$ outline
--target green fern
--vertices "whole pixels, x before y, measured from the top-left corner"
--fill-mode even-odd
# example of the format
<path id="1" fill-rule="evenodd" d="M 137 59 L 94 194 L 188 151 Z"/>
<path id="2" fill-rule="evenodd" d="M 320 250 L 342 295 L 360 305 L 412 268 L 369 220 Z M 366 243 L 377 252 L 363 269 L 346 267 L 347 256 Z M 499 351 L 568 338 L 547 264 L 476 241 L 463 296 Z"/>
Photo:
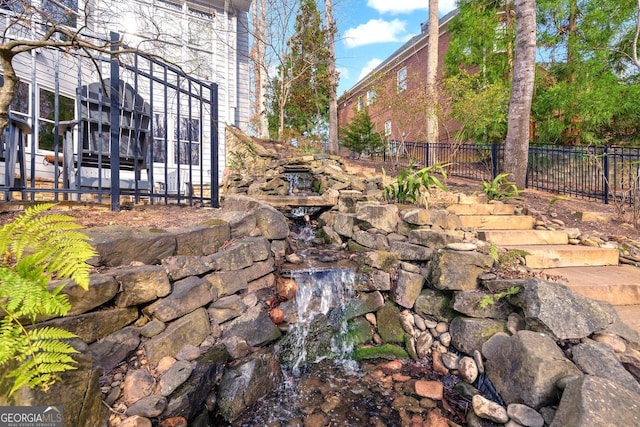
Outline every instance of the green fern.
<path id="1" fill-rule="evenodd" d="M 47 388 L 58 378 L 58 374 L 75 368 L 75 361 L 70 355 L 78 352 L 65 341 L 76 336 L 72 333 L 52 327 L 25 326 L 29 323 L 35 324 L 38 316 L 63 316 L 72 308 L 66 296 L 60 293 L 65 285 L 60 286 L 51 291 L 46 288 L 52 278 L 70 278 L 84 289 L 88 289 L 90 265 L 85 262 L 96 255 L 87 236 L 77 231 L 80 227 L 72 217 L 48 212 L 55 204 L 41 204 L 28 209 L 12 223 L 4 225 L 0 230 L 0 252 L 2 259 L 0 266 L 0 312 L 5 315 L 0 321 L 0 367 L 12 362 L 16 366 L 7 376 L 15 380 L 10 395 L 23 386 Z"/>

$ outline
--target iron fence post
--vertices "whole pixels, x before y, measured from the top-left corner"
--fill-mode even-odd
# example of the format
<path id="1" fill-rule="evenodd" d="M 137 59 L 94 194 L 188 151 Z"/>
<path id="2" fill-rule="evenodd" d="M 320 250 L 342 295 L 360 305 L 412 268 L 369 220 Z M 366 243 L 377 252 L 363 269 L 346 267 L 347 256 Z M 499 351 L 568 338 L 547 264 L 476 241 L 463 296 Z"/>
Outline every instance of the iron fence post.
<path id="1" fill-rule="evenodd" d="M 218 98 L 218 86 L 216 83 L 212 83 L 210 87 L 211 92 L 211 173 L 211 206 L 215 208 L 220 207 L 219 200 L 219 175 L 218 171 L 219 163 L 219 155 L 218 151 L 219 147 L 219 121 Z"/>
<path id="2" fill-rule="evenodd" d="M 492 179 L 496 178 L 498 174 L 499 165 L 498 150 L 498 145 L 499 143 L 494 141 L 491 146 L 492 168 Z"/>
<path id="3" fill-rule="evenodd" d="M 119 76 L 119 65 L 117 56 L 114 52 L 118 49 L 119 34 L 115 32 L 110 32 L 110 38 L 111 44 L 110 49 L 112 52 L 110 63 L 110 157 L 111 179 L 111 189 L 110 193 L 111 201 L 111 211 L 120 211 L 120 159 L 119 155 L 120 119 L 120 110 L 119 89 L 120 85 Z"/>
<path id="4" fill-rule="evenodd" d="M 426 167 L 430 166 L 429 157 L 429 144 L 427 141 L 424 145 L 425 153 L 425 162 L 424 166 Z"/>
<path id="5" fill-rule="evenodd" d="M 604 203 L 607 204 L 609 203 L 609 193 L 610 189 L 609 178 L 609 165 L 608 146 L 604 144 L 603 157 L 603 179 Z"/>

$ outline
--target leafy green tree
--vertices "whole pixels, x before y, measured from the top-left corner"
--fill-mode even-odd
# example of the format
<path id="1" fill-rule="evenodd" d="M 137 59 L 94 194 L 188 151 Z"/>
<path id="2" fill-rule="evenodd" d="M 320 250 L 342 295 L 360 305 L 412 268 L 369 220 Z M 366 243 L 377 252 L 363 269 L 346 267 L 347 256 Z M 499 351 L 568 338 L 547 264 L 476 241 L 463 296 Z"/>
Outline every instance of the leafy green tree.
<path id="1" fill-rule="evenodd" d="M 326 32 L 320 12 L 317 7 L 315 0 L 302 0 L 294 24 L 294 33 L 288 42 L 289 51 L 278 71 L 278 76 L 272 80 L 271 86 L 272 102 L 272 115 L 277 115 L 278 134 L 282 135 L 285 128 L 292 129 L 301 134 L 316 134 L 319 128 L 325 127 L 328 121 L 329 95 L 331 86 L 328 65 L 330 61 L 330 54 L 326 44 Z M 277 121 L 272 118 L 269 124 L 274 125 Z"/>
<path id="2" fill-rule="evenodd" d="M 341 128 L 340 132 L 342 145 L 348 148 L 353 152 L 359 155 L 363 153 L 374 153 L 380 150 L 385 145 L 380 133 L 375 130 L 375 126 L 370 117 L 366 108 L 356 112 L 351 122 L 345 128 Z"/>

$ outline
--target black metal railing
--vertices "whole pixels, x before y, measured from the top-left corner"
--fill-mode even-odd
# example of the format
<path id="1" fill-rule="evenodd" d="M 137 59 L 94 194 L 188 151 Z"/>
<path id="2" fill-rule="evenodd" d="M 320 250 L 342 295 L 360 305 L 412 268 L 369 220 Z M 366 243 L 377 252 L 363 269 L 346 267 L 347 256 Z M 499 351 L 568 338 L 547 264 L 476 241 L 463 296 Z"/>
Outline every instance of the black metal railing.
<path id="1" fill-rule="evenodd" d="M 9 126 L 0 139 L 0 160 L 4 177 L 0 182 L 0 193 L 9 201 L 17 192 L 24 201 L 53 200 L 81 200 L 110 201 L 112 210 L 118 210 L 124 195 L 135 199 L 138 203 L 144 197 L 151 203 L 196 203 L 218 207 L 219 158 L 218 97 L 217 84 L 200 80 L 187 74 L 177 67 L 144 52 L 121 53 L 117 55 L 79 51 L 62 55 L 58 49 L 53 48 L 40 51 L 54 67 L 40 67 L 40 61 L 21 61 L 17 71 L 28 93 L 22 101 L 27 107 L 11 113 Z M 119 34 L 111 32 L 110 45 L 121 47 Z M 46 89 L 49 97 L 35 96 Z"/>
<path id="2" fill-rule="evenodd" d="M 530 145 L 529 150 L 526 187 L 556 193 L 597 200 L 607 203 L 611 202 L 633 204 L 640 198 L 640 148 L 613 146 L 574 146 L 552 145 Z M 392 142 L 384 152 L 374 159 L 398 168 L 431 166 L 438 163 L 447 164 L 447 172 L 449 176 L 466 178 L 483 181 L 490 181 L 503 172 L 504 147 L 503 143 L 484 144 L 462 143 L 448 143 Z"/>

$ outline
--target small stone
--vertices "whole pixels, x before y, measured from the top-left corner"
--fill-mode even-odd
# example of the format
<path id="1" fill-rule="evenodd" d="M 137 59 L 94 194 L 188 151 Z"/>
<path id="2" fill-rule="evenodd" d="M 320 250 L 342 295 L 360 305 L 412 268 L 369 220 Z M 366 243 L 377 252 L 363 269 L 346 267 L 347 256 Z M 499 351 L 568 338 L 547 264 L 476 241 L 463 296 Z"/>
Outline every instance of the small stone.
<path id="1" fill-rule="evenodd" d="M 423 332 L 419 334 L 416 340 L 416 352 L 419 358 L 425 358 L 430 353 L 433 340 L 433 336 L 428 332 Z"/>
<path id="2" fill-rule="evenodd" d="M 595 333 L 592 337 L 593 340 L 607 345 L 616 353 L 625 353 L 627 350 L 627 346 L 624 340 L 619 337 L 619 336 L 611 334 L 605 333 Z"/>
<path id="3" fill-rule="evenodd" d="M 232 359 L 239 359 L 249 354 L 251 350 L 245 339 L 235 335 L 231 335 L 233 336 L 226 337 L 223 341 L 224 346 Z"/>
<path id="4" fill-rule="evenodd" d="M 413 318 L 414 316 L 414 323 L 416 327 L 417 328 L 421 331 L 425 331 L 427 329 L 426 324 L 423 318 L 419 315 L 415 313 L 414 312 Z"/>
<path id="5" fill-rule="evenodd" d="M 296 296 L 298 290 L 298 286 L 294 279 L 288 278 L 282 278 L 282 277 L 277 280 L 276 284 L 276 288 L 278 295 L 279 295 L 287 300 L 293 300 Z"/>
<path id="6" fill-rule="evenodd" d="M 301 257 L 297 254 L 293 253 L 293 254 L 286 255 L 285 258 L 287 261 L 288 262 L 292 264 L 302 264 L 304 261 L 302 257 Z"/>
<path id="7" fill-rule="evenodd" d="M 375 329 L 377 326 L 377 319 L 374 313 L 367 313 L 365 314 L 365 318 Z"/>
<path id="8" fill-rule="evenodd" d="M 442 353 L 438 351 L 434 350 L 432 353 L 432 357 L 433 369 L 437 372 L 444 375 L 448 374 L 449 372 L 448 368 L 443 364 L 442 359 Z"/>
<path id="9" fill-rule="evenodd" d="M 401 361 L 397 359 L 395 360 L 384 363 L 377 365 L 379 366 L 377 367 L 386 372 L 397 372 L 401 370 L 403 366 L 402 361 Z"/>
<path id="10" fill-rule="evenodd" d="M 178 360 L 160 379 L 160 394 L 164 396 L 168 396 L 187 380 L 193 371 L 193 368 L 190 362 L 182 360 Z"/>
<path id="11" fill-rule="evenodd" d="M 277 325 L 281 324 L 284 320 L 284 312 L 279 308 L 274 308 L 270 310 L 269 310 L 268 314 L 272 322 L 276 325 Z"/>
<path id="12" fill-rule="evenodd" d="M 497 423 L 503 424 L 509 421 L 509 417 L 505 408 L 498 404 L 485 398 L 480 395 L 475 395 L 472 399 L 473 412 L 481 418 L 488 419 Z"/>
<path id="13" fill-rule="evenodd" d="M 167 402 L 166 398 L 160 395 L 150 395 L 139 400 L 127 408 L 126 414 L 131 416 L 135 415 L 139 415 L 144 417 L 153 418 L 157 417 L 163 413 L 167 406 Z"/>
<path id="14" fill-rule="evenodd" d="M 123 402 L 127 405 L 133 404 L 139 400 L 150 395 L 154 385 L 154 379 L 146 370 L 141 369 L 137 370 L 133 370 L 128 373 L 123 384 Z"/>
<path id="15" fill-rule="evenodd" d="M 478 350 L 474 350 L 473 357 L 477 367 L 479 373 L 482 374 L 485 372 L 484 365 L 481 352 Z"/>
<path id="16" fill-rule="evenodd" d="M 145 337 L 150 338 L 155 336 L 159 334 L 164 331 L 166 327 L 165 323 L 159 320 L 154 319 L 143 326 L 140 330 L 140 334 Z"/>
<path id="17" fill-rule="evenodd" d="M 516 403 L 513 403 L 507 406 L 507 413 L 510 418 L 521 425 L 528 427 L 544 427 L 544 419 L 537 411 L 530 407 L 525 405 Z"/>
<path id="18" fill-rule="evenodd" d="M 432 350 L 440 352 L 442 354 L 444 354 L 448 352 L 448 348 L 444 346 L 438 341 L 434 341 L 434 342 L 432 345 Z"/>
<path id="19" fill-rule="evenodd" d="M 157 372 L 161 375 L 167 371 L 176 361 L 176 359 L 170 356 L 165 356 L 160 359 L 156 368 Z"/>
<path id="20" fill-rule="evenodd" d="M 321 412 L 316 412 L 307 416 L 304 420 L 303 427 L 323 427 L 327 425 L 327 418 L 325 414 Z"/>
<path id="21" fill-rule="evenodd" d="M 446 245 L 446 248 L 449 249 L 457 251 L 473 251 L 477 249 L 476 245 L 472 243 L 466 243 L 462 242 L 464 243 L 450 243 Z"/>
<path id="22" fill-rule="evenodd" d="M 113 387 L 115 388 L 111 388 L 107 395 L 104 399 L 104 402 L 109 406 L 113 406 L 113 404 L 117 401 L 121 394 L 121 388 L 119 387 Z"/>
<path id="23" fill-rule="evenodd" d="M 415 334 L 413 315 L 408 311 L 406 310 L 400 313 L 400 321 L 403 329 L 408 335 L 412 337 L 416 335 Z"/>
<path id="24" fill-rule="evenodd" d="M 443 400 L 443 392 L 444 388 L 443 384 L 439 381 L 432 381 L 418 380 L 415 384 L 415 393 L 419 396 L 428 398 L 436 400 Z"/>
<path id="25" fill-rule="evenodd" d="M 453 370 L 457 370 L 459 367 L 460 357 L 457 355 L 453 353 L 444 353 L 446 354 L 442 354 L 442 361 L 445 367 L 446 366 L 448 369 Z"/>
<path id="26" fill-rule="evenodd" d="M 448 348 L 451 342 L 451 336 L 449 332 L 444 332 L 439 336 L 439 340 L 442 345 Z"/>
<path id="27" fill-rule="evenodd" d="M 151 427 L 152 425 L 151 420 L 147 418 L 137 415 L 133 415 L 135 416 L 128 417 L 123 420 L 117 425 L 120 427 Z"/>
<path id="28" fill-rule="evenodd" d="M 177 360 L 189 361 L 197 359 L 201 354 L 200 348 L 190 344 L 186 344 L 178 353 L 176 356 Z"/>
<path id="29" fill-rule="evenodd" d="M 473 358 L 467 356 L 460 359 L 459 364 L 458 371 L 459 369 L 459 375 L 462 380 L 471 384 L 477 379 L 478 373 L 478 369 L 476 364 Z"/>
<path id="30" fill-rule="evenodd" d="M 380 344 L 382 343 L 382 339 L 380 335 L 377 333 L 375 333 L 373 337 L 373 340 L 375 344 Z"/>
<path id="31" fill-rule="evenodd" d="M 508 315 L 507 324 L 507 330 L 513 335 L 515 335 L 517 331 L 522 330 L 526 328 L 525 320 L 522 316 L 516 313 L 512 313 Z"/>
<path id="32" fill-rule="evenodd" d="M 254 293 L 249 293 L 243 298 L 242 299 L 242 303 L 248 308 L 254 307 L 257 303 L 258 302 L 257 295 Z"/>
<path id="33" fill-rule="evenodd" d="M 442 334 L 443 333 L 448 332 L 449 328 L 449 324 L 446 322 L 439 322 L 435 328 L 438 334 Z"/>
<path id="34" fill-rule="evenodd" d="M 434 320 L 430 319 L 424 319 L 426 327 L 426 328 L 431 329 L 435 329 L 438 324 L 438 322 Z"/>
<path id="35" fill-rule="evenodd" d="M 188 427 L 187 420 L 183 417 L 172 417 L 166 419 L 162 421 L 158 424 L 158 427 Z"/>
<path id="36" fill-rule="evenodd" d="M 320 409 L 326 414 L 332 413 L 330 412 L 340 405 L 341 399 L 339 396 L 330 396 L 320 405 Z"/>

